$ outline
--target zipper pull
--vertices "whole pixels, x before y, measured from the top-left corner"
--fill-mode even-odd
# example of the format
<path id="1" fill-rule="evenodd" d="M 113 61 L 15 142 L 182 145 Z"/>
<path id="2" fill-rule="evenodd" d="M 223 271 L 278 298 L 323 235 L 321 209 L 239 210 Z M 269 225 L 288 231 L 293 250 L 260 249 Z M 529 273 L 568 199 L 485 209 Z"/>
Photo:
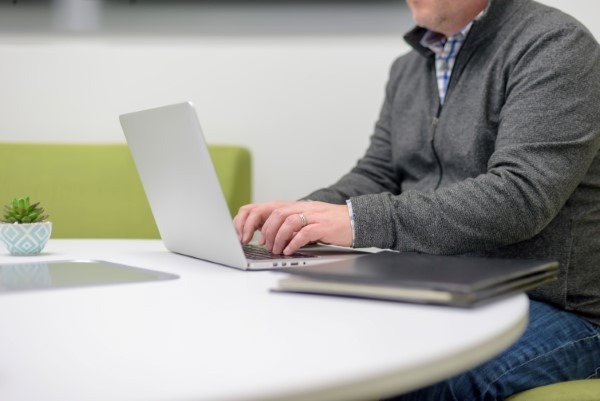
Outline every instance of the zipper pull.
<path id="1" fill-rule="evenodd" d="M 432 129 L 431 142 L 433 142 L 435 138 L 437 127 L 439 119 L 437 116 L 434 116 L 432 122 Z"/>

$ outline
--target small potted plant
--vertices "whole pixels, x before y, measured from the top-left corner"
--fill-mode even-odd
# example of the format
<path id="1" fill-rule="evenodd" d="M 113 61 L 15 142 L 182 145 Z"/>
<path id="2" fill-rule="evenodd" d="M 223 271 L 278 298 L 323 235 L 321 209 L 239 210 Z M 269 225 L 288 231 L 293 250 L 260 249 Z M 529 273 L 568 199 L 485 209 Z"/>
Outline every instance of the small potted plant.
<path id="1" fill-rule="evenodd" d="M 3 214 L 0 218 L 0 238 L 5 244 L 9 252 L 14 255 L 32 255 L 39 254 L 42 250 L 50 237 L 52 228 L 52 223 L 47 221 L 48 215 L 44 213 L 44 209 L 39 206 L 39 202 L 31 204 L 28 196 L 14 199 L 5 206 Z"/>

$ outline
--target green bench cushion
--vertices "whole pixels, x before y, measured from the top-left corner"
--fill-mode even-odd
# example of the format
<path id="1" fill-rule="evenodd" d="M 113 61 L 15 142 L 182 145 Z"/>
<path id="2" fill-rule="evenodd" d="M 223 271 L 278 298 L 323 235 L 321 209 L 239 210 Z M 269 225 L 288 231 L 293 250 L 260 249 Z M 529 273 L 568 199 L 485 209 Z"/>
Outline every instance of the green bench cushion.
<path id="1" fill-rule="evenodd" d="M 600 379 L 590 379 L 584 380 L 571 381 L 534 388 L 511 396 L 505 401 L 600 401 Z"/>
<path id="2" fill-rule="evenodd" d="M 0 143 L 0 203 L 5 204 L 15 197 L 30 196 L 32 201 L 40 201 L 53 223 L 52 238 L 159 238 L 159 234 L 147 200 L 128 148 L 126 144 L 61 144 L 39 143 Z M 230 211 L 234 215 L 240 206 L 251 201 L 251 160 L 249 150 L 239 146 L 211 145 L 209 149 Z M 186 205 L 186 200 L 182 198 L 182 204 Z M 192 211 L 194 205 L 188 205 Z"/>

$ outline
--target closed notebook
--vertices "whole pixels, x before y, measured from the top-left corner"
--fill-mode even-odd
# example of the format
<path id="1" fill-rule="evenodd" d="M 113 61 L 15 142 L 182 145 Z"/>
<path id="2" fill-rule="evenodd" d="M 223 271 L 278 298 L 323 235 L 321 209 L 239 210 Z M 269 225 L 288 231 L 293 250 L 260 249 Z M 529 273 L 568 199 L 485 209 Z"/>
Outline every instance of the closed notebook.
<path id="1" fill-rule="evenodd" d="M 290 274 L 279 280 L 275 291 L 333 295 L 375 299 L 468 307 L 483 303 L 519 292 L 527 291 L 557 279 L 559 262 L 542 260 L 485 258 L 431 255 L 425 254 L 384 251 L 352 259 L 320 265 L 278 269 L 278 271 Z"/>

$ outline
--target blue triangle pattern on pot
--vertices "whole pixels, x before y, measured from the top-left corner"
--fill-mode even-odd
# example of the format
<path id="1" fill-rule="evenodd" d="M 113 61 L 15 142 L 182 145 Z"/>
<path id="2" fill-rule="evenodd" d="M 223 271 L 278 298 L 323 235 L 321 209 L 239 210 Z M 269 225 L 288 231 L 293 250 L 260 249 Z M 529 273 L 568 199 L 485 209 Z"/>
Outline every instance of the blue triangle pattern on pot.
<path id="1" fill-rule="evenodd" d="M 4 241 L 10 253 L 14 254 L 23 255 L 37 254 L 43 249 L 50 236 L 52 224 L 48 223 L 40 224 L 7 224 L 0 226 L 2 240 Z"/>

